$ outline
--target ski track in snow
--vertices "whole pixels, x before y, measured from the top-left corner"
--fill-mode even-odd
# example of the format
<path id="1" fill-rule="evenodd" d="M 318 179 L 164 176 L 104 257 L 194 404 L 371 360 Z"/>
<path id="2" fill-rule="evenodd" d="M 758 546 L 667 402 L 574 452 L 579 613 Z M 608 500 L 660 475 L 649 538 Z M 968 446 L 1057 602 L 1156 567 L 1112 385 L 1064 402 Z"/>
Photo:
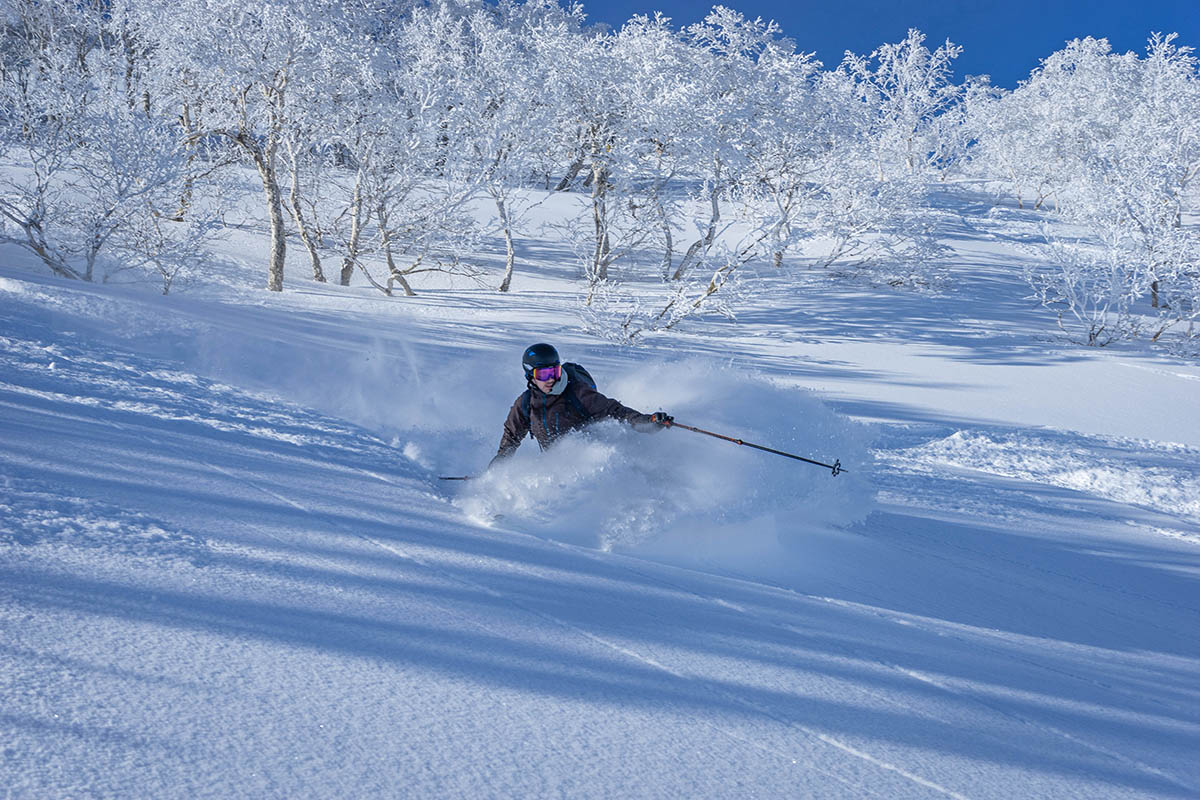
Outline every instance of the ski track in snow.
<path id="1" fill-rule="evenodd" d="M 1200 787 L 1194 786 L 1173 774 L 1129 757 L 1118 751 L 1095 744 L 1058 728 L 1016 713 L 988 701 L 969 688 L 957 687 L 938 679 L 881 659 L 862 650 L 841 646 L 845 655 L 872 662 L 916 681 L 930 685 L 948 694 L 964 698 L 991 711 L 1013 719 L 1020 723 L 1046 732 L 1109 758 L 1113 758 L 1150 776 L 1163 779 L 1188 792 L 1200 792 Z M 881 611 L 879 607 L 866 607 L 828 597 L 818 597 L 786 589 L 777 590 L 809 600 L 824 602 L 861 613 L 869 613 L 900 627 L 917 627 L 938 636 L 951 638 L 969 647 L 977 647 L 980 643 L 948 632 L 944 626 L 933 627 L 912 619 Z M 739 605 L 712 596 L 700 594 L 688 588 L 626 567 L 647 580 L 652 580 L 712 604 L 731 609 L 769 626 L 801 636 L 806 633 L 791 624 L 767 620 Z M 1023 662 L 1033 667 L 1110 691 L 1118 690 L 1114 686 L 1050 667 L 1033 659 L 1021 658 Z M 953 791 L 898 770 L 907 777 L 921 784 L 953 797 L 963 797 Z M 906 703 L 904 709 L 912 714 L 928 716 L 928 712 Z M 1000 658 L 1013 659 L 1012 652 L 991 648 Z M 888 703 L 897 704 L 896 698 L 874 693 L 878 697 Z M 827 742 L 823 734 L 797 726 Z M 1161 702 L 1153 698 L 1138 696 L 1137 701 Z M 989 633 L 975 629 L 971 632 L 976 636 Z M 866 755 L 846 746 L 855 755 Z M 761 709 L 762 713 L 770 715 L 769 710 Z M 829 741 L 841 749 L 840 743 Z"/>
<path id="2" fill-rule="evenodd" d="M 1042 730 L 1104 756 L 1115 759 L 1148 775 L 1164 779 L 1189 792 L 1198 792 L 1200 788 L 1171 773 L 1130 757 L 1117 750 L 1099 745 L 1054 726 L 1014 712 L 984 699 L 974 689 L 955 686 L 926 674 L 884 661 L 876 660 L 880 664 L 916 680 L 933 686 L 949 694 L 965 698 L 996 713 L 1012 718 L 1023 725 Z M 876 608 L 863 608 L 858 605 L 827 597 L 820 599 L 831 604 L 874 614 L 894 625 L 905 627 L 915 627 L 941 637 L 952 639 L 967 647 L 977 648 L 982 646 L 1003 660 L 1017 660 L 1036 669 L 1090 685 L 1108 692 L 1124 692 L 1119 687 L 1084 676 L 1050 666 L 1037 659 L 1015 656 L 1009 648 L 1001 648 L 980 643 L 978 639 L 990 637 L 987 630 L 972 629 L 970 638 L 952 633 L 945 624 L 931 626 L 922 621 L 881 612 Z M 1165 705 L 1161 700 L 1143 695 L 1130 695 L 1131 699 Z M 999 633 L 989 633 L 992 637 L 1008 645 L 1007 637 Z M 849 651 L 853 655 L 864 657 L 861 652 Z M 913 713 L 924 713 L 920 710 L 912 708 Z"/>

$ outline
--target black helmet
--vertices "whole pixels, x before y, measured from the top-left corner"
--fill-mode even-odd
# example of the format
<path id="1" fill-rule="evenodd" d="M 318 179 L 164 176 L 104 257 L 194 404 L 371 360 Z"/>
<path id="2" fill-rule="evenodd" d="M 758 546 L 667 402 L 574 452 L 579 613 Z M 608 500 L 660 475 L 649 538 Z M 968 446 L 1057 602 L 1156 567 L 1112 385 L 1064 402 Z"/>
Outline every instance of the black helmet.
<path id="1" fill-rule="evenodd" d="M 522 364 L 527 380 L 532 378 L 532 373 L 535 368 L 553 366 L 561 364 L 558 352 L 552 345 L 545 343 L 538 343 L 525 348 L 522 359 Z"/>

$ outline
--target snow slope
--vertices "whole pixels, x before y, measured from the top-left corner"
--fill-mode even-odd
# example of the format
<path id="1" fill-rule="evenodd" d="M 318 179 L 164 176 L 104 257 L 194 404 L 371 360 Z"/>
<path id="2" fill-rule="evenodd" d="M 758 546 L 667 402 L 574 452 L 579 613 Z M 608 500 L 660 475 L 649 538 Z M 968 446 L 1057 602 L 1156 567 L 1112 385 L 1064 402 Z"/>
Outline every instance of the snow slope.
<path id="1" fill-rule="evenodd" d="M 228 244 L 229 279 L 166 298 L 128 288 L 67 284 L 32 271 L 10 252 L 0 276 L 0 798 L 154 797 L 1197 797 L 1200 789 L 1200 493 L 1200 369 L 1131 351 L 1089 353 L 1048 342 L 1004 261 L 1015 256 L 986 236 L 955 241 L 962 276 L 952 296 L 911 295 L 818 279 L 745 313 L 738 324 L 707 320 L 641 350 L 619 350 L 582 334 L 570 311 L 574 289 L 554 247 L 524 248 L 524 264 L 542 264 L 542 278 L 519 274 L 512 299 L 468 287 L 443 287 L 406 300 L 294 280 L 279 297 L 255 290 L 262 236 L 248 232 Z M 844 476 L 677 430 L 648 434 L 603 424 L 539 457 L 531 446 L 474 484 L 436 479 L 481 470 L 494 450 L 507 407 L 522 387 L 516 363 L 522 345 L 545 338 L 588 367 L 605 391 L 642 410 L 667 409 L 681 421 L 847 466 Z"/>

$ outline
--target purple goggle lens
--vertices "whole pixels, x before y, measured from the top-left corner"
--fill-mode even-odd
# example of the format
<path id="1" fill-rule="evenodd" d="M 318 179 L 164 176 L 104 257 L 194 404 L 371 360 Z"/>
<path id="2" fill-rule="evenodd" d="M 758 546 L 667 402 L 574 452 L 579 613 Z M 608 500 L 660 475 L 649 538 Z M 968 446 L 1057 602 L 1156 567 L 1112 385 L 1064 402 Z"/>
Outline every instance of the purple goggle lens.
<path id="1" fill-rule="evenodd" d="M 537 381 L 542 381 L 557 380 L 561 378 L 561 365 L 556 365 L 549 367 L 544 367 L 534 368 L 533 373 L 533 379 Z"/>

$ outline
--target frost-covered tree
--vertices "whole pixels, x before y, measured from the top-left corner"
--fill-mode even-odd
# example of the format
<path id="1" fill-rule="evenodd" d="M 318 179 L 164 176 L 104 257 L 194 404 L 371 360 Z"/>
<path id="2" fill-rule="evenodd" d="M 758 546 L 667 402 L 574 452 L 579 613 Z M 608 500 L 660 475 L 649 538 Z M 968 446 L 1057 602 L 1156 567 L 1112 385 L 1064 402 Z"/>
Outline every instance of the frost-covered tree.
<path id="1" fill-rule="evenodd" d="M 824 73 L 810 55 L 797 52 L 776 27 L 720 7 L 684 33 L 690 48 L 694 105 L 700 112 L 689 119 L 681 174 L 690 177 L 693 241 L 680 260 L 667 294 L 654 300 L 606 286 L 601 307 L 588 314 L 593 325 L 622 340 L 632 340 L 647 331 L 670 329 L 704 309 L 733 312 L 731 289 L 752 287 L 746 267 L 755 262 L 784 267 L 785 254 L 794 249 L 802 262 L 813 264 L 884 262 L 903 266 L 905 281 L 914 279 L 938 251 L 925 211 L 925 178 L 903 158 L 880 158 L 897 130 L 882 92 L 862 90 L 862 77 L 847 69 Z M 933 134 L 921 127 L 925 143 Z"/>
<path id="2" fill-rule="evenodd" d="M 756 54 L 761 50 L 764 35 L 769 41 L 779 30 L 758 20 L 751 22 L 730 9 L 718 7 L 702 21 L 682 31 L 690 50 L 695 92 L 692 133 L 683 170 L 692 180 L 692 212 L 686 226 L 690 238 L 670 276 L 672 281 L 682 281 L 699 265 L 705 264 L 731 218 L 730 204 L 737 193 L 736 188 L 751 168 L 745 136 L 753 131 L 754 121 L 747 118 L 747 112 L 755 103 Z"/>
<path id="3" fill-rule="evenodd" d="M 8 6 L 0 65 L 0 143 L 5 161 L 14 166 L 0 178 L 0 237 L 29 249 L 54 273 L 64 277 L 91 279 L 89 267 L 76 264 L 74 255 L 85 246 L 70 228 L 65 192 L 70 181 L 73 161 L 82 147 L 77 135 L 88 115 L 93 86 L 84 64 L 93 43 L 86 30 L 84 18 L 69 4 L 25 0 Z"/>
<path id="4" fill-rule="evenodd" d="M 687 180 L 692 240 L 675 268 L 665 272 L 672 279 L 666 295 L 651 302 L 607 287 L 601 307 L 592 312 L 593 325 L 606 326 L 617 337 L 629 341 L 650 330 L 671 329 L 703 307 L 727 308 L 724 299 L 745 264 L 785 249 L 796 232 L 793 224 L 802 212 L 805 177 L 813 156 L 810 79 L 817 66 L 807 55 L 795 53 L 792 43 L 780 37 L 777 25 L 747 20 L 736 12 L 718 6 L 704 21 L 684 31 L 685 49 L 678 50 L 688 63 L 691 76 L 685 100 L 663 118 L 672 122 L 671 170 Z"/>
<path id="5" fill-rule="evenodd" d="M 840 68 L 853 78 L 862 101 L 875 110 L 875 126 L 871 134 L 879 175 L 882 180 L 889 171 L 886 164 L 898 162 L 914 174 L 941 164 L 944 153 L 938 123 L 940 117 L 960 100 L 964 88 L 951 81 L 954 60 L 961 54 L 962 49 L 948 40 L 932 52 L 924 46 L 925 34 L 911 28 L 903 42 L 882 45 L 866 57 L 847 52 Z"/>
<path id="6" fill-rule="evenodd" d="M 669 276 L 673 269 L 676 228 L 681 224 L 686 185 L 699 142 L 711 122 L 703 117 L 699 100 L 702 89 L 697 82 L 696 52 L 685 44 L 664 16 L 636 16 L 625 24 L 611 43 L 612 72 L 621 78 L 614 88 L 613 105 L 623 110 L 614 129 L 607 174 L 608 214 L 603 223 L 611 260 L 620 252 L 626 261 L 653 260 L 662 276 Z"/>
<path id="7" fill-rule="evenodd" d="M 979 161 L 987 166 L 1035 157 L 1014 144 L 1023 134 L 1045 143 L 1039 194 L 1053 197 L 1053 211 L 1070 228 L 1046 226 L 1049 268 L 1031 272 L 1030 279 L 1043 303 L 1059 311 L 1060 324 L 1074 320 L 1083 330 L 1070 336 L 1091 345 L 1102 345 L 1149 329 L 1155 339 L 1175 323 L 1195 318 L 1195 275 L 1200 249 L 1196 232 L 1183 224 L 1184 203 L 1200 169 L 1200 138 L 1195 121 L 1200 117 L 1200 83 L 1191 50 L 1174 46 L 1173 37 L 1151 37 L 1144 59 L 1134 53 L 1114 54 L 1106 40 L 1078 39 L 1048 58 L 1016 91 L 991 103 L 990 124 L 979 127 Z M 1152 325 L 1136 315 L 1134 305 L 1149 294 L 1159 320 Z"/>
<path id="8" fill-rule="evenodd" d="M 713 120 L 706 116 L 703 95 L 711 90 L 699 81 L 698 61 L 705 55 L 684 41 L 666 18 L 637 16 L 605 42 L 605 61 L 589 80 L 596 86 L 606 85 L 605 143 L 588 155 L 591 202 L 587 209 L 589 238 L 579 241 L 589 288 L 587 303 L 591 301 L 596 290 L 608 281 L 637 279 L 648 273 L 667 280 L 675 269 L 676 231 L 685 223 L 685 204 L 697 175 L 698 156 Z M 619 276 L 610 271 L 614 265 L 622 266 Z"/>
<path id="9" fill-rule="evenodd" d="M 97 278 L 105 252 L 114 249 L 137 253 L 145 227 L 176 216 L 176 207 L 195 169 L 174 118 L 162 115 L 146 74 L 146 42 L 123 4 L 85 5 L 67 2 L 19 0 L 10 7 L 5 33 L 0 80 L 0 143 L 6 157 L 17 164 L 0 179 L 0 236 L 34 251 L 56 275 L 87 280 Z M 173 236 L 198 241 L 212 231 L 208 219 L 175 222 Z M 159 266 L 173 270 L 160 251 Z"/>
<path id="10" fill-rule="evenodd" d="M 520 4 L 506 0 L 493 8 L 478 9 L 468 16 L 460 38 L 453 44 L 467 51 L 457 77 L 459 104 L 472 121 L 464 133 L 483 187 L 495 207 L 497 224 L 506 245 L 505 268 L 498 291 L 510 291 L 515 265 L 515 233 L 530 205 L 529 194 L 521 190 L 544 164 L 544 155 L 553 148 L 553 133 L 557 111 L 555 91 L 562 65 L 550 57 L 563 43 L 578 38 L 582 22 L 580 8 L 564 9 L 552 0 L 533 0 Z"/>
<path id="11" fill-rule="evenodd" d="M 1118 194 L 1136 238 L 1139 258 L 1152 273 L 1152 307 L 1164 309 L 1162 315 L 1167 326 L 1200 313 L 1200 293 L 1196 292 L 1200 271 L 1200 241 L 1195 230 L 1183 226 L 1187 200 L 1196 196 L 1194 191 L 1200 176 L 1200 72 L 1192 49 L 1174 45 L 1175 36 L 1154 35 L 1150 39 L 1140 72 L 1137 113 L 1130 115 L 1122 132 L 1129 145 L 1122 156 Z"/>
<path id="12" fill-rule="evenodd" d="M 1113 73 L 1121 60 L 1113 56 L 1108 41 L 1088 38 L 1070 42 L 1066 48 L 1049 56 L 1016 90 L 1006 93 L 974 95 L 968 124 L 976 141 L 972 159 L 990 176 L 1004 180 L 1021 208 L 1029 198 L 1035 211 L 1048 201 L 1065 202 L 1064 189 L 1077 178 L 1096 142 L 1112 140 L 1122 115 L 1122 103 L 1134 100 L 1128 95 L 1132 82 Z M 1117 84 L 1107 84 L 1109 78 L 1117 78 Z M 1133 63 L 1125 57 L 1126 68 Z"/>
<path id="13" fill-rule="evenodd" d="M 751 84 L 757 59 L 779 34 L 776 26 L 748 20 L 731 10 L 717 6 L 703 22 L 690 26 L 679 36 L 672 34 L 662 18 L 636 20 L 623 30 L 626 62 L 649 84 L 641 91 L 655 93 L 654 55 L 665 50 L 687 65 L 677 73 L 688 81 L 685 92 L 679 92 L 659 109 L 673 113 L 654 121 L 634 111 L 628 117 L 673 132 L 667 167 L 679 174 L 687 187 L 687 216 L 682 227 L 689 243 L 677 265 L 667 270 L 665 257 L 659 272 L 672 281 L 666 298 L 640 297 L 632 287 L 607 282 L 607 275 L 594 273 L 587 314 L 593 326 L 621 340 L 631 341 L 646 331 L 672 327 L 708 301 L 726 281 L 704 269 L 729 246 L 724 239 L 735 221 L 728 207 L 737 203 L 742 180 L 749 172 L 745 141 L 756 122 L 745 117 L 757 87 Z M 632 173 L 638 167 L 638 152 L 656 156 L 653 151 L 638 150 L 637 121 L 625 128 L 636 135 L 617 152 L 625 156 L 621 164 Z M 641 235 L 630 243 L 639 247 L 652 239 L 653 229 L 645 225 L 628 227 Z M 649 57 L 638 58 L 639 45 L 646 48 Z"/>
<path id="14" fill-rule="evenodd" d="M 1150 273 L 1126 262 L 1129 230 L 1119 224 L 1090 231 L 1088 238 L 1069 239 L 1047 224 L 1043 229 L 1047 244 L 1035 250 L 1036 255 L 1050 263 L 1045 267 L 1026 266 L 1026 277 L 1034 291 L 1034 297 L 1044 306 L 1055 312 L 1060 329 L 1069 341 L 1090 346 L 1105 346 L 1113 342 L 1137 336 L 1143 328 L 1142 320 L 1132 312 L 1133 305 L 1152 283 Z"/>
<path id="15" fill-rule="evenodd" d="M 827 144 L 813 179 L 821 189 L 813 194 L 804 218 L 804 251 L 811 264 L 823 267 L 855 267 L 879 275 L 894 285 L 927 283 L 943 249 L 935 239 L 936 216 L 928 204 L 928 176 L 910 169 L 905 159 L 880 159 L 880 137 L 889 138 L 891 128 L 878 122 L 887 109 L 864 101 L 860 85 L 844 69 L 819 75 L 817 93 L 821 110 L 817 127 Z"/>
<path id="16" fill-rule="evenodd" d="M 624 211 L 611 197 L 612 163 L 617 156 L 614 146 L 626 109 L 620 104 L 617 89 L 621 81 L 610 53 L 613 34 L 595 34 L 549 41 L 543 53 L 560 69 L 559 85 L 554 95 L 556 111 L 552 128 L 555 134 L 555 160 L 566 165 L 563 177 L 554 188 L 559 191 L 575 188 L 582 175 L 582 187 L 590 193 L 580 219 L 566 220 L 564 230 L 579 252 L 584 274 L 591 285 L 607 280 L 609 267 L 627 251 L 613 240 L 614 216 Z"/>
<path id="17" fill-rule="evenodd" d="M 286 253 L 286 236 L 281 161 L 285 135 L 307 115 L 312 103 L 324 103 L 330 95 L 324 79 L 341 71 L 346 63 L 337 57 L 358 43 L 356 34 L 364 21 L 357 6 L 329 0 L 180 0 L 167 10 L 153 3 L 141 6 L 140 27 L 154 34 L 152 57 L 159 90 L 181 109 L 187 108 L 194 127 L 193 142 L 221 136 L 256 169 L 260 180 L 271 237 L 267 289 L 282 291 Z"/>
<path id="18" fill-rule="evenodd" d="M 468 211 L 483 175 L 472 154 L 468 133 L 475 121 L 469 95 L 464 92 L 464 78 L 472 67 L 468 15 L 474 9 L 452 2 L 431 2 L 389 20 L 376 31 L 382 54 L 356 107 L 357 114 L 338 138 L 346 163 L 340 231 L 335 234 L 343 246 L 342 283 L 346 284 L 356 267 L 371 284 L 389 294 L 396 283 L 409 295 L 414 293 L 408 278 L 419 273 L 437 271 L 474 275 L 478 273 L 463 256 L 476 248 L 477 224 Z M 372 275 L 365 259 L 375 254 L 383 258 L 388 276 L 381 282 Z"/>

